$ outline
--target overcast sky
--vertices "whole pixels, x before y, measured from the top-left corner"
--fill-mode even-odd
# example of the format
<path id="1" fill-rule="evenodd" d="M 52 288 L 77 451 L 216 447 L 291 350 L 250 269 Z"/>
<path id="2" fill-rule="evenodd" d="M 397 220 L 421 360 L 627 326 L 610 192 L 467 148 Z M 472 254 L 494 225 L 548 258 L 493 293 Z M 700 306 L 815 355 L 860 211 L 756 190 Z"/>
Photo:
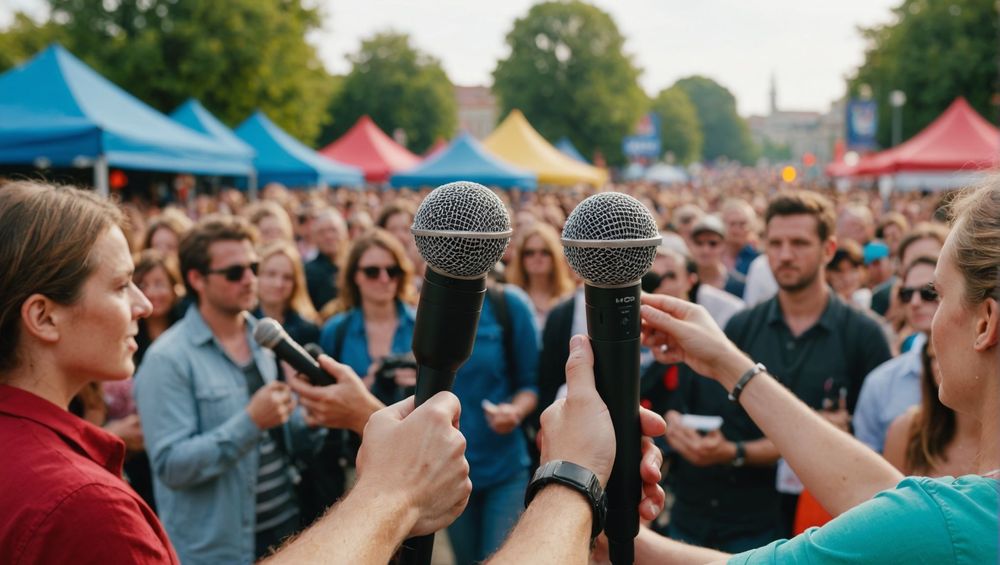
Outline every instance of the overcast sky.
<path id="1" fill-rule="evenodd" d="M 611 14 L 626 39 L 625 49 L 643 70 L 640 81 L 650 96 L 682 77 L 700 73 L 716 80 L 734 92 L 742 115 L 767 113 L 770 77 L 773 72 L 777 80 L 779 109 L 825 111 L 844 91 L 844 78 L 863 61 L 864 44 L 856 27 L 887 23 L 892 17 L 890 10 L 902 0 L 592 0 L 595 4 Z M 497 60 L 508 54 L 504 39 L 515 19 L 526 14 L 534 0 L 318 0 L 325 13 L 324 29 L 308 37 L 318 48 L 323 63 L 334 74 L 350 71 L 345 55 L 359 49 L 361 39 L 387 29 L 410 33 L 416 47 L 439 58 L 452 81 L 461 85 L 489 84 Z M 0 0 L 0 26 L 8 24 L 13 9 L 39 10 L 41 0 Z"/>

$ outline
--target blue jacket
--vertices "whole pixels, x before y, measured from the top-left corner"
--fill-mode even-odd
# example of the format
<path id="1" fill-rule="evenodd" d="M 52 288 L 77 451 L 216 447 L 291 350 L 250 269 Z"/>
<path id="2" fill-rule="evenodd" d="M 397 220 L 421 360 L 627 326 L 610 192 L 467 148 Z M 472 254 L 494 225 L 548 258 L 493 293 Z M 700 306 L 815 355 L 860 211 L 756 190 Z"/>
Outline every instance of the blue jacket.
<path id="1" fill-rule="evenodd" d="M 255 489 L 258 472 L 258 445 L 262 433 L 244 410 L 250 398 L 243 372 L 225 353 L 200 314 L 197 306 L 191 306 L 184 317 L 151 345 L 136 375 L 134 392 L 154 477 L 154 489 L 159 515 L 181 562 L 185 564 L 252 563 L 255 553 Z M 323 431 L 309 431 L 304 422 L 300 408 L 283 428 L 288 451 L 308 450 L 318 447 Z M 275 381 L 277 368 L 273 353 L 258 346 L 252 337 L 252 329 L 248 323 L 246 334 L 257 368 L 265 382 Z"/>
<path id="2" fill-rule="evenodd" d="M 470 465 L 470 476 L 474 488 L 484 488 L 502 482 L 527 469 L 530 464 L 525 437 L 518 429 L 504 435 L 496 434 L 487 424 L 481 401 L 487 399 L 496 404 L 510 401 L 519 391 L 528 390 L 537 393 L 539 346 L 537 323 L 528 297 L 521 289 L 512 285 L 505 285 L 504 290 L 512 336 L 514 367 L 508 367 L 502 328 L 497 320 L 491 300 L 487 297 L 484 302 L 472 353 L 469 360 L 458 370 L 453 389 L 461 402 L 460 428 L 467 441 L 466 457 Z"/>
<path id="3" fill-rule="evenodd" d="M 360 377 L 364 377 L 373 361 L 369 353 L 363 312 L 359 306 L 338 314 L 324 324 L 318 342 L 324 351 L 339 362 L 350 366 Z M 396 304 L 399 323 L 392 340 L 391 353 L 396 354 L 412 351 L 412 343 L 415 318 L 415 310 L 410 306 L 397 300 Z M 343 343 L 335 343 L 338 332 L 342 332 Z"/>

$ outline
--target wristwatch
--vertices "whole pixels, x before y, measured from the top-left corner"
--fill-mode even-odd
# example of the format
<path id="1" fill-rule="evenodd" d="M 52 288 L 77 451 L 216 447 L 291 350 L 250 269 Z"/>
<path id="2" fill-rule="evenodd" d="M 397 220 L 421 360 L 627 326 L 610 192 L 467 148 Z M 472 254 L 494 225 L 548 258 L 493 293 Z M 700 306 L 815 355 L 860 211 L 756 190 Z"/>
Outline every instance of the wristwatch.
<path id="1" fill-rule="evenodd" d="M 731 463 L 732 466 L 738 468 L 744 466 L 746 462 L 746 455 L 744 442 L 738 440 L 735 444 L 736 451 L 735 456 Z"/>
<path id="2" fill-rule="evenodd" d="M 547 463 L 539 468 L 535 473 L 527 489 L 525 496 L 525 508 L 529 505 L 537 493 L 545 486 L 550 483 L 557 483 L 578 491 L 586 498 L 591 507 L 593 514 L 591 541 L 595 539 L 604 528 L 606 518 L 607 506 L 606 495 L 595 474 L 584 467 L 568 461 L 556 460 Z"/>

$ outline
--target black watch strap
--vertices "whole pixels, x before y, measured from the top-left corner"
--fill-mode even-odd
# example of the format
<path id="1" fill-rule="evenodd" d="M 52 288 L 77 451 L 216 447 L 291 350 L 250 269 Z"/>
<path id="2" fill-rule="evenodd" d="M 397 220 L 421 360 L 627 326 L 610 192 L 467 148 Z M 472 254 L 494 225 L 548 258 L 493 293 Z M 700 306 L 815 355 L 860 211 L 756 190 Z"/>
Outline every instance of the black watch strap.
<path id="1" fill-rule="evenodd" d="M 557 460 L 548 462 L 537 470 L 527 489 L 525 496 L 525 508 L 529 505 L 537 493 L 546 485 L 550 483 L 557 483 L 578 491 L 589 501 L 593 514 L 593 525 L 591 535 L 591 540 L 595 539 L 604 528 L 607 508 L 606 495 L 595 474 L 584 467 L 568 461 Z"/>

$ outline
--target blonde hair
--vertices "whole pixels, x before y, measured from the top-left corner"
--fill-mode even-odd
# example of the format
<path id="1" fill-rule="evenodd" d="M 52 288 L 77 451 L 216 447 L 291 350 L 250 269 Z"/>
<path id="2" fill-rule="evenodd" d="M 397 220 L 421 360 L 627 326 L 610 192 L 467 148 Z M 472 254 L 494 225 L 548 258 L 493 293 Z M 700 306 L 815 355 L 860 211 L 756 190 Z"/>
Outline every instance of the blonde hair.
<path id="1" fill-rule="evenodd" d="M 259 252 L 261 265 L 274 255 L 282 255 L 288 258 L 292 265 L 293 271 L 293 288 L 291 296 L 287 305 L 304 319 L 317 324 L 320 318 L 313 305 L 307 290 L 304 268 L 299 252 L 291 242 L 285 241 L 276 241 L 262 247 Z"/>
<path id="2" fill-rule="evenodd" d="M 572 292 L 575 288 L 574 282 L 569 273 L 569 268 L 562 255 L 562 248 L 558 234 L 554 228 L 543 222 L 537 222 L 524 230 L 517 239 L 510 264 L 506 272 L 506 281 L 527 291 L 528 282 L 523 263 L 523 250 L 526 243 L 532 236 L 538 236 L 542 241 L 545 248 L 551 256 L 553 268 L 548 277 L 553 291 L 553 299 L 558 299 Z"/>
<path id="3" fill-rule="evenodd" d="M 253 203 L 244 209 L 242 215 L 245 217 L 260 231 L 260 223 L 266 218 L 273 218 L 277 220 L 280 225 L 284 238 L 289 241 L 294 241 L 294 235 L 292 223 L 289 215 L 285 208 L 284 208 L 276 202 L 267 200 L 261 200 Z"/>
<path id="4" fill-rule="evenodd" d="M 1000 300 L 996 293 L 1000 279 L 1000 175 L 993 177 L 980 187 L 963 191 L 952 202 L 950 210 L 953 223 L 952 239 L 956 264 L 963 277 L 965 285 L 965 300 L 968 305 L 979 304 L 991 296 Z"/>

